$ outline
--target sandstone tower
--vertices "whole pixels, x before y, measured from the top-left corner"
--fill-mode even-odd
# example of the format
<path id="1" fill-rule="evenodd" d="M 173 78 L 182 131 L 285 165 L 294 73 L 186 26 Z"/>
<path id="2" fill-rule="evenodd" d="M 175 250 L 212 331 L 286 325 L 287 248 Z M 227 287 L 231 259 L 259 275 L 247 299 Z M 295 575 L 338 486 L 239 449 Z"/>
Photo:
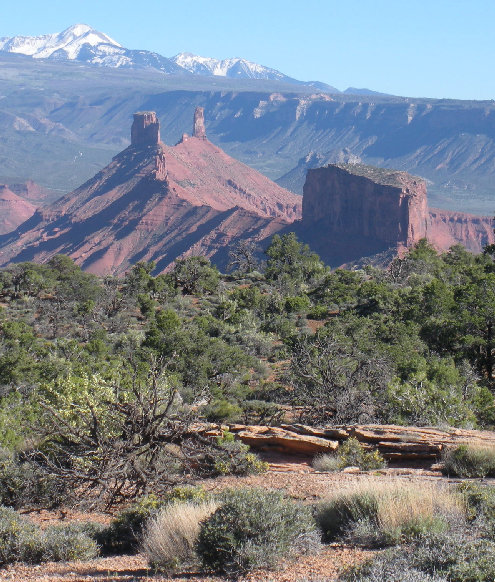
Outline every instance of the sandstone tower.
<path id="1" fill-rule="evenodd" d="M 134 120 L 131 129 L 131 145 L 142 147 L 140 146 L 157 145 L 160 141 L 160 124 L 155 112 L 138 112 L 134 114 Z"/>

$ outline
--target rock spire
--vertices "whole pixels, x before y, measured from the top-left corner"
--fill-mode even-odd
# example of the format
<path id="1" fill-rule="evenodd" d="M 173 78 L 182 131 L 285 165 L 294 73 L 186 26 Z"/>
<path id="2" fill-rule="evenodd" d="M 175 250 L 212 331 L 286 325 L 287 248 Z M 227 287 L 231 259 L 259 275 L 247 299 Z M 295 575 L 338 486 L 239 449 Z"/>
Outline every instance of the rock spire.
<path id="1" fill-rule="evenodd" d="M 197 138 L 206 139 L 206 133 L 204 121 L 204 107 L 197 107 L 195 110 L 194 117 L 193 136 Z"/>
<path id="2" fill-rule="evenodd" d="M 134 114 L 134 120 L 131 129 L 131 145 L 136 146 L 144 146 L 157 145 L 160 141 L 160 124 L 155 112 L 148 111 L 144 112 L 138 112 Z"/>

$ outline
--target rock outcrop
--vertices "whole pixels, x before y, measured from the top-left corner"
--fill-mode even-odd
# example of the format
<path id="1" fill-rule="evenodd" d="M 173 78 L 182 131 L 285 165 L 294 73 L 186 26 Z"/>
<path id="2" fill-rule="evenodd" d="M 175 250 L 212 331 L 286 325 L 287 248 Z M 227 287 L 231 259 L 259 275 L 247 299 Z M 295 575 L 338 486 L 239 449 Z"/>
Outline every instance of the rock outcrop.
<path id="1" fill-rule="evenodd" d="M 122 274 L 137 261 L 156 261 L 158 273 L 165 270 L 179 257 L 191 255 L 205 255 L 221 266 L 227 264 L 229 247 L 241 238 L 256 241 L 266 239 L 302 215 L 300 197 L 285 190 L 254 170 L 235 160 L 205 138 L 203 111 L 197 110 L 195 117 L 195 131 L 200 135 L 185 138 L 173 148 L 161 143 L 159 120 L 154 112 L 135 113 L 131 131 L 131 145 L 112 159 L 111 163 L 78 189 L 46 207 L 40 209 L 18 229 L 15 236 L 0 236 L 0 266 L 12 262 L 30 261 L 43 262 L 60 253 L 69 255 L 86 270 L 99 274 Z"/>
<path id="2" fill-rule="evenodd" d="M 299 235 L 329 264 L 336 266 L 379 254 L 392 257 L 417 243 L 421 238 L 426 238 L 441 251 L 459 242 L 472 252 L 480 252 L 485 245 L 494 242 L 491 218 L 433 209 L 428 210 L 426 186 L 424 181 L 407 173 L 357 164 L 330 165 L 309 170 L 304 187 L 302 222 L 297 227 Z"/>
<path id="3" fill-rule="evenodd" d="M 373 255 L 394 249 L 398 252 L 413 245 L 427 234 L 427 207 L 426 186 L 424 181 L 406 173 L 367 166 L 342 164 L 308 170 L 303 197 L 303 218 L 300 227 L 302 237 L 329 263 L 335 266 L 366 256 Z"/>
<path id="4" fill-rule="evenodd" d="M 426 186 L 424 181 L 406 173 L 361 165 L 329 165 L 329 166 L 308 171 L 303 198 L 303 224 L 322 223 L 332 235 L 338 238 L 342 236 L 360 236 L 370 239 L 387 248 L 391 246 L 408 247 L 427 235 L 427 207 Z"/>
<path id="5" fill-rule="evenodd" d="M 16 194 L 5 184 L 0 184 L 0 235 L 12 232 L 21 224 L 30 218 L 35 213 L 36 207 Z"/>
<path id="6" fill-rule="evenodd" d="M 339 446 L 349 438 L 355 438 L 366 447 L 376 449 L 388 460 L 397 462 L 406 461 L 437 461 L 445 448 L 468 443 L 474 445 L 495 447 L 495 432 L 450 428 L 443 430 L 425 427 L 406 427 L 394 425 L 346 425 L 318 428 L 297 424 L 276 427 L 239 425 L 209 426 L 204 425 L 195 427 L 206 436 L 212 437 L 221 435 L 223 431 L 227 430 L 255 450 L 310 457 L 323 452 L 337 451 Z"/>

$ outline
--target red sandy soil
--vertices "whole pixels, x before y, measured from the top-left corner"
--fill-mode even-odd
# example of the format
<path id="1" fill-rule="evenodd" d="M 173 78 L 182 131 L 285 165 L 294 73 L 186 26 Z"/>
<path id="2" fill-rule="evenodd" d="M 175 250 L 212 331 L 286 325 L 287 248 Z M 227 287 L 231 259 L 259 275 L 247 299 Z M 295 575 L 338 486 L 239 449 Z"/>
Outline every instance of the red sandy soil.
<path id="1" fill-rule="evenodd" d="M 85 582 L 89 581 L 108 582 L 160 581 L 181 582 L 219 582 L 227 578 L 214 576 L 204 576 L 196 572 L 180 573 L 172 577 L 162 574 L 152 574 L 148 568 L 146 559 L 143 555 L 100 558 L 89 561 L 81 561 L 66 563 L 46 563 L 38 566 L 12 565 L 0 572 L 0 580 L 16 582 Z M 328 582 L 336 580 L 337 575 L 346 565 L 355 564 L 369 558 L 374 552 L 342 546 L 327 546 L 319 555 L 302 557 L 296 562 L 283 566 L 277 572 L 257 571 L 242 578 L 239 582 Z"/>

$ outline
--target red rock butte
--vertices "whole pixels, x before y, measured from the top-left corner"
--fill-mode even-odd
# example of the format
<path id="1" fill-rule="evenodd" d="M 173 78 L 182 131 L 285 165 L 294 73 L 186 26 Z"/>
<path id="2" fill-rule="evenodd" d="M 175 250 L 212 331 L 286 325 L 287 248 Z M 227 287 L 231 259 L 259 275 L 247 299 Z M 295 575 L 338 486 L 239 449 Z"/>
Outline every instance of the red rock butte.
<path id="1" fill-rule="evenodd" d="M 303 193 L 303 218 L 298 230 L 300 235 L 330 264 L 336 265 L 353 261 L 360 258 L 390 251 L 400 254 L 423 238 L 427 238 L 438 250 L 445 250 L 459 242 L 472 252 L 480 252 L 484 246 L 494 242 L 493 223 L 491 218 L 428 208 L 426 186 L 424 180 L 401 171 L 391 170 L 358 164 L 331 164 L 324 167 L 308 171 Z"/>
<path id="2" fill-rule="evenodd" d="M 45 262 L 56 254 L 67 254 L 88 271 L 100 274 L 122 274 L 138 261 L 156 261 L 158 273 L 165 270 L 179 257 L 191 255 L 206 255 L 222 267 L 227 263 L 229 247 L 240 239 L 263 241 L 301 217 L 301 198 L 279 186 L 261 174 L 230 157 L 207 139 L 203 109 L 198 107 L 194 116 L 192 137 L 185 136 L 176 146 L 170 147 L 161 142 L 159 120 L 154 112 L 147 111 L 134 114 L 130 146 L 113 158 L 112 162 L 79 188 L 46 207 L 40 209 L 13 234 L 0 237 L 0 265 L 24 261 Z"/>

